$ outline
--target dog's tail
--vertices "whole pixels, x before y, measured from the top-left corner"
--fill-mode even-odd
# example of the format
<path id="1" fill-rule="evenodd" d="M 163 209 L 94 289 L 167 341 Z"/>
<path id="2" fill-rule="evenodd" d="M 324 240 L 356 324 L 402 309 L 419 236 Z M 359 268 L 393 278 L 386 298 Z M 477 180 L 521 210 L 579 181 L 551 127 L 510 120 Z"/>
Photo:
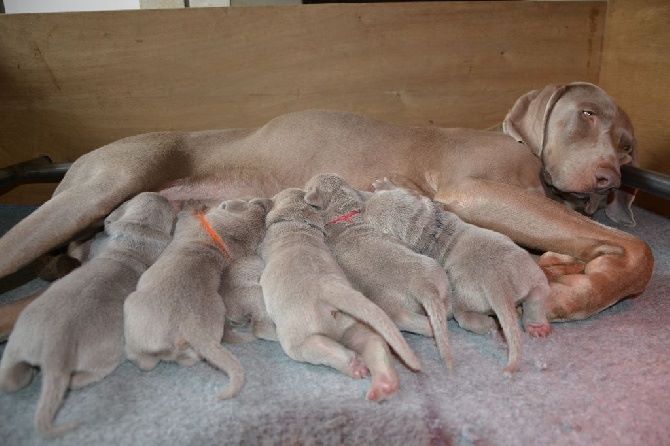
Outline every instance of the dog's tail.
<path id="1" fill-rule="evenodd" d="M 512 296 L 500 289 L 498 292 L 489 293 L 487 297 L 493 310 L 496 315 L 504 333 L 508 348 L 508 362 L 504 370 L 507 373 L 512 373 L 518 370 L 521 358 L 522 344 L 522 337 L 518 316 Z"/>
<path id="2" fill-rule="evenodd" d="M 348 287 L 337 285 L 328 293 L 326 293 L 326 298 L 331 305 L 369 325 L 383 337 L 405 363 L 409 367 L 413 370 L 417 371 L 421 371 L 421 363 L 402 335 L 398 328 L 390 318 L 381 308 L 371 301 L 361 293 Z"/>
<path id="3" fill-rule="evenodd" d="M 42 367 L 42 373 L 43 375 L 41 392 L 36 412 L 35 423 L 37 429 L 43 437 L 48 438 L 58 436 L 76 427 L 80 423 L 73 421 L 54 428 L 53 421 L 58 411 L 61 406 L 70 381 L 70 373 L 60 368 Z"/>
<path id="4" fill-rule="evenodd" d="M 239 360 L 227 349 L 222 346 L 219 339 L 213 339 L 205 333 L 197 322 L 190 320 L 183 325 L 182 334 L 188 343 L 206 360 L 227 374 L 229 378 L 229 384 L 227 389 L 217 396 L 221 399 L 227 399 L 236 396 L 243 386 L 245 381 L 245 372 Z"/>
<path id="5" fill-rule="evenodd" d="M 422 294 L 414 296 L 421 304 L 425 311 L 432 328 L 434 338 L 440 354 L 445 363 L 449 369 L 453 369 L 453 358 L 449 342 L 447 326 L 447 308 L 442 296 L 437 293 L 431 293 L 427 295 Z"/>

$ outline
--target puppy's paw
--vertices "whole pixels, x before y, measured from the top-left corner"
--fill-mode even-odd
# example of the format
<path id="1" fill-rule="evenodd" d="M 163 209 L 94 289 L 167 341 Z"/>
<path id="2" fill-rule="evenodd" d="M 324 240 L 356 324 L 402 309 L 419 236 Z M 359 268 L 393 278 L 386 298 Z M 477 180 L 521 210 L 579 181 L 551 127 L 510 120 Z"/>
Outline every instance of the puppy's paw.
<path id="1" fill-rule="evenodd" d="M 397 376 L 391 377 L 385 374 L 377 374 L 373 377 L 371 386 L 366 395 L 366 400 L 378 402 L 383 400 L 395 394 L 399 386 L 399 382 Z"/>
<path id="2" fill-rule="evenodd" d="M 552 329 L 550 323 L 528 323 L 523 326 L 525 330 L 531 337 L 547 337 L 550 333 Z"/>
<path id="3" fill-rule="evenodd" d="M 365 363 L 358 357 L 354 356 L 351 360 L 349 366 L 350 366 L 351 376 L 356 379 L 360 379 L 368 377 L 370 374 L 369 370 Z"/>
<path id="4" fill-rule="evenodd" d="M 380 179 L 375 180 L 372 184 L 373 191 L 390 190 L 395 189 L 395 185 L 386 177 L 384 177 L 384 178 L 380 180 Z"/>

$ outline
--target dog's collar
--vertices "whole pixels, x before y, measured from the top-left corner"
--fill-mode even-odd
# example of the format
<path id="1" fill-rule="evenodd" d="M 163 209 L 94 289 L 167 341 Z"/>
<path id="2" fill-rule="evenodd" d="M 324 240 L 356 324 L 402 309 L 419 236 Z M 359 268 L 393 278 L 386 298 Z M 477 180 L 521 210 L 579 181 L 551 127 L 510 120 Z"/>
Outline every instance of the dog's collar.
<path id="1" fill-rule="evenodd" d="M 202 211 L 197 211 L 195 215 L 203 229 L 205 230 L 219 250 L 227 257 L 232 260 L 232 257 L 229 252 L 224 241 L 219 235 L 211 226 L 206 216 Z"/>
<path id="2" fill-rule="evenodd" d="M 361 211 L 356 209 L 354 209 L 344 214 L 337 216 L 327 223 L 330 224 L 336 224 L 342 222 L 347 222 L 351 220 L 352 218 L 361 213 Z"/>

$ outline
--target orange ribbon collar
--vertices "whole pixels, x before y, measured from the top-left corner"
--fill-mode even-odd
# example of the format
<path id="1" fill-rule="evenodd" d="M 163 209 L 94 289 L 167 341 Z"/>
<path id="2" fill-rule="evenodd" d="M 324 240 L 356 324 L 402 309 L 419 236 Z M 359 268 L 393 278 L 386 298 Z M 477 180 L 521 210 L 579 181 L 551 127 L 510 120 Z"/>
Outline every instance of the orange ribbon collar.
<path id="1" fill-rule="evenodd" d="M 231 259 L 232 257 L 229 252 L 223 240 L 216 232 L 211 226 L 204 213 L 202 212 L 196 212 L 195 214 L 204 230 L 206 231 L 215 244 L 224 255 Z"/>

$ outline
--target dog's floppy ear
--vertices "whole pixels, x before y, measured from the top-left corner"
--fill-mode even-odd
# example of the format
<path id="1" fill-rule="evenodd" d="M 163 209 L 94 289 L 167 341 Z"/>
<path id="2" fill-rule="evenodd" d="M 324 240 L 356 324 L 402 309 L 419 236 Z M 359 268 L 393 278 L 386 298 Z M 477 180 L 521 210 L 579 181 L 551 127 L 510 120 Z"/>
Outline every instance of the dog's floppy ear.
<path id="1" fill-rule="evenodd" d="M 540 90 L 534 90 L 520 97 L 506 116 L 502 126 L 503 132 L 512 137 L 519 142 L 526 144 L 530 148 L 532 152 L 539 156 L 544 147 L 546 135 L 546 125 L 554 105 L 567 89 L 568 85 L 549 85 Z"/>
<path id="2" fill-rule="evenodd" d="M 323 195 L 320 190 L 318 186 L 314 186 L 309 188 L 306 192 L 304 197 L 304 201 L 308 204 L 317 208 L 318 209 L 322 209 L 324 206 L 324 202 Z"/>
<path id="3" fill-rule="evenodd" d="M 617 223 L 630 227 L 634 227 L 636 223 L 632 209 L 632 204 L 635 198 L 637 191 L 635 188 L 624 187 L 610 192 L 605 212 L 609 219 Z"/>

